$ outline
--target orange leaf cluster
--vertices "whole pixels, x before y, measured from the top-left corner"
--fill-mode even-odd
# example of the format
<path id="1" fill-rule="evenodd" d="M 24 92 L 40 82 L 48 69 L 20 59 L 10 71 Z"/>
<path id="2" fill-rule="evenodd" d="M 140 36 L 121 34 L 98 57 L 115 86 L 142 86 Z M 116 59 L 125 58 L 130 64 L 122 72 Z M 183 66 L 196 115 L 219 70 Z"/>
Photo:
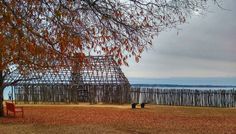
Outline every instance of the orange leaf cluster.
<path id="1" fill-rule="evenodd" d="M 62 0 L 58 1 L 50 0 L 39 1 L 29 0 L 4 0 L 0 2 L 0 49 L 1 59 L 0 70 L 6 70 L 10 64 L 18 65 L 21 71 L 26 71 L 30 68 L 36 69 L 47 68 L 57 69 L 63 66 L 70 66 L 78 61 L 83 61 L 85 55 L 113 55 L 119 65 L 123 64 L 128 65 L 127 61 L 129 57 L 135 57 L 135 60 L 138 62 L 144 49 L 149 47 L 152 43 L 153 37 L 163 30 L 175 27 L 179 24 L 185 22 L 187 17 L 191 14 L 191 10 L 204 8 L 206 4 L 206 0 L 191 0 L 184 2 L 175 1 L 169 2 L 165 0 L 145 1 L 136 1 L 132 0 L 122 1 L 107 1 L 103 0 L 97 1 L 89 1 L 85 0 L 73 1 Z"/>

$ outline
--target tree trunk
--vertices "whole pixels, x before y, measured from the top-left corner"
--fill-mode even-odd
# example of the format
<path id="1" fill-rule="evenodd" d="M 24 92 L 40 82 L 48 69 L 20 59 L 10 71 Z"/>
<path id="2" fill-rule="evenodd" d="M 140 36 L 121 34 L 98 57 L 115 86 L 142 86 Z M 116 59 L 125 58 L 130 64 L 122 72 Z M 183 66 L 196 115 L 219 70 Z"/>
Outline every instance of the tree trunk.
<path id="1" fill-rule="evenodd" d="M 4 80 L 3 73 L 0 69 L 0 117 L 4 116 L 4 112 L 3 103 L 3 94 L 4 86 L 3 84 Z"/>
<path id="2" fill-rule="evenodd" d="M 3 94 L 4 86 L 3 82 L 4 84 L 4 80 L 3 67 L 2 69 L 3 65 L 2 66 L 3 62 L 3 59 L 2 50 L 0 47 L 0 117 L 4 116 L 3 101 Z"/>
<path id="3" fill-rule="evenodd" d="M 3 103 L 3 89 L 4 88 L 0 87 L 0 117 L 4 116 L 4 112 Z"/>

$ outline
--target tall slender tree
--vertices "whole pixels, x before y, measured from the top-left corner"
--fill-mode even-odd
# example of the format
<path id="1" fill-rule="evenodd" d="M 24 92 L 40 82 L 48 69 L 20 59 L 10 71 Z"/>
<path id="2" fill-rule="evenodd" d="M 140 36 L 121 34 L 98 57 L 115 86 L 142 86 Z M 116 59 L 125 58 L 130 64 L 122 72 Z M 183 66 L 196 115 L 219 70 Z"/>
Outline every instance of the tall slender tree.
<path id="1" fill-rule="evenodd" d="M 145 48 L 151 45 L 153 37 L 158 35 L 162 31 L 168 28 L 174 28 L 179 25 L 186 22 L 186 19 L 195 11 L 201 10 L 205 11 L 209 0 L 39 0 L 0 0 L 0 116 L 3 116 L 3 91 L 5 87 L 21 80 L 18 80 L 9 83 L 3 82 L 11 72 L 9 68 L 11 65 L 17 66 L 21 74 L 26 74 L 33 70 L 54 69 L 58 69 L 62 67 L 69 66 L 73 61 L 83 62 L 85 56 L 91 54 L 113 55 L 119 65 L 126 64 L 129 57 L 134 57 L 137 62 Z M 216 2 L 216 0 L 210 0 Z"/>

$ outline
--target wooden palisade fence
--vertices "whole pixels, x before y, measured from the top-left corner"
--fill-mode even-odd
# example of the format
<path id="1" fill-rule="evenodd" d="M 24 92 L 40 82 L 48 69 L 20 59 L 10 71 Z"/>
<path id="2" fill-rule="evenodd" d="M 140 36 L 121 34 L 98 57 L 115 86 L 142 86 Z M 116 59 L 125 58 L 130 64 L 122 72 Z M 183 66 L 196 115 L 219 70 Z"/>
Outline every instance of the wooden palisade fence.
<path id="1" fill-rule="evenodd" d="M 136 102 L 143 103 L 141 102 L 163 105 L 184 106 L 195 106 L 214 107 L 235 107 L 236 105 L 236 90 L 205 90 L 175 89 L 168 89 L 148 88 L 132 88 L 130 93 L 132 102 Z"/>
<path id="2" fill-rule="evenodd" d="M 119 86 L 105 85 L 101 86 L 95 85 L 89 85 L 83 86 L 83 89 L 81 89 L 74 87 L 72 90 L 71 86 L 67 85 L 29 85 L 26 85 L 22 86 L 15 86 L 14 89 L 15 98 L 16 102 L 21 103 L 31 103 L 35 104 L 42 103 L 53 103 L 51 104 L 60 103 L 71 103 L 88 102 L 91 104 L 101 103 L 118 104 L 123 104 L 128 102 L 129 100 L 129 87 Z"/>

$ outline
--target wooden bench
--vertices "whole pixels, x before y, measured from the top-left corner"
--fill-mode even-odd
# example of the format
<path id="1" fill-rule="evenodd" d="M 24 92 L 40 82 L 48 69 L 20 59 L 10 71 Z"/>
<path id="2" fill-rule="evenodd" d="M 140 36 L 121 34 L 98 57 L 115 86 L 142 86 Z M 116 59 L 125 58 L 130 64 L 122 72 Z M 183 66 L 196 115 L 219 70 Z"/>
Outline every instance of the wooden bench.
<path id="1" fill-rule="evenodd" d="M 8 116 L 8 111 L 9 111 L 14 113 L 14 117 L 16 117 L 16 113 L 19 112 L 23 113 L 22 114 L 22 117 L 24 117 L 24 114 L 23 107 L 16 107 L 14 103 L 6 102 L 6 108 L 7 114 Z"/>

